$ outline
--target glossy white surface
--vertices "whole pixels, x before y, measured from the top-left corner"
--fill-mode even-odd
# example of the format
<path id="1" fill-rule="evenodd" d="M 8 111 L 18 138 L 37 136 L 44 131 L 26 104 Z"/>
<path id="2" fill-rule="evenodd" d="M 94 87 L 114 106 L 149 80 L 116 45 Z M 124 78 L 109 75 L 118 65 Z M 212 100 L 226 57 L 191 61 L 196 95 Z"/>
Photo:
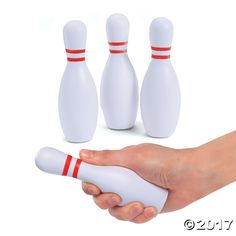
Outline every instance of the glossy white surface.
<path id="1" fill-rule="evenodd" d="M 142 202 L 146 207 L 150 206 L 154 206 L 159 213 L 164 205 L 168 195 L 168 191 L 150 183 L 146 181 L 139 176 L 134 172 L 126 168 L 115 166 L 100 166 L 92 165 L 87 163 L 81 162 L 77 178 L 86 182 L 95 184 L 97 186 L 105 193 L 113 192 L 117 194 L 121 197 L 122 201 L 120 205 L 125 205 L 132 202 L 137 201 Z M 37 154 L 35 160 L 37 167 L 43 171 L 50 173 L 55 174 L 61 175 L 63 171 L 64 165 L 66 162 L 67 155 L 53 148 L 46 147 L 41 149 Z M 73 157 L 70 165 L 74 166 L 76 158 Z"/>
<path id="2" fill-rule="evenodd" d="M 179 118 L 180 104 L 180 90 L 177 77 L 172 65 L 170 59 L 152 59 L 150 63 L 142 84 L 140 99 L 140 104 L 143 123 L 147 134 L 152 137 L 163 138 L 171 136 L 175 130 Z M 151 46 L 156 47 L 167 48 L 171 47 L 173 31 L 173 25 L 167 18 L 157 18 L 150 24 L 150 40 Z M 159 55 L 169 55 L 169 50 L 167 51 L 157 51 Z"/>
<path id="3" fill-rule="evenodd" d="M 59 103 L 58 101 L 59 114 L 61 125 L 66 140 L 70 142 L 85 142 L 91 140 L 95 131 L 97 123 L 98 105 L 98 101 L 96 89 L 92 76 L 85 61 L 77 62 L 72 62 L 68 61 L 62 78 L 59 94 Z M 72 50 L 81 50 L 85 49 L 86 37 L 86 25 L 80 21 L 71 21 L 65 25 L 63 30 L 64 36 L 65 48 Z M 79 58 L 79 54 L 77 54 Z"/>
<path id="4" fill-rule="evenodd" d="M 116 54 L 110 53 L 102 76 L 100 90 L 100 97 L 101 105 L 104 115 L 105 120 L 108 127 L 112 129 L 128 129 L 134 126 L 137 114 L 139 97 L 138 92 L 138 84 L 136 75 L 127 53 L 120 53 Z M 115 14 L 110 16 L 107 20 L 106 28 L 107 30 L 107 37 L 108 41 L 115 42 L 128 42 L 129 24 L 128 19 L 124 15 L 120 14 Z M 123 50 L 127 47 L 126 45 L 121 47 L 112 47 L 112 49 Z"/>

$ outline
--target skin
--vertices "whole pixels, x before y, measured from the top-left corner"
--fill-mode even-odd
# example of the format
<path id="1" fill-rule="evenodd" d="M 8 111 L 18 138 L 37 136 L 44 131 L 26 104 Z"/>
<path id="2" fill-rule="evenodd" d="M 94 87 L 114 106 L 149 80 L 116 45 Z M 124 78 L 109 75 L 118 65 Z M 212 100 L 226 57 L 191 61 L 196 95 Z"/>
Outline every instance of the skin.
<path id="1" fill-rule="evenodd" d="M 153 144 L 146 143 L 133 146 L 129 146 L 119 150 L 104 150 L 100 151 L 88 150 L 83 149 L 80 153 L 80 158 L 84 161 L 91 164 L 108 166 L 115 165 L 130 168 L 143 178 L 152 183 L 161 187 L 168 189 L 169 195 L 161 213 L 166 212 L 174 211 L 182 208 L 220 188 L 236 180 L 236 131 L 233 132 L 198 147 L 185 149 L 175 149 Z M 133 202 L 121 207 L 117 205 L 121 202 L 121 198 L 116 193 L 102 193 L 98 187 L 89 183 L 82 183 L 82 187 L 85 193 L 93 196 L 95 202 L 101 209 L 107 209 L 111 215 L 120 220 L 130 221 L 136 223 L 144 223 L 155 217 L 158 213 L 154 207 L 144 207 L 141 202 Z"/>

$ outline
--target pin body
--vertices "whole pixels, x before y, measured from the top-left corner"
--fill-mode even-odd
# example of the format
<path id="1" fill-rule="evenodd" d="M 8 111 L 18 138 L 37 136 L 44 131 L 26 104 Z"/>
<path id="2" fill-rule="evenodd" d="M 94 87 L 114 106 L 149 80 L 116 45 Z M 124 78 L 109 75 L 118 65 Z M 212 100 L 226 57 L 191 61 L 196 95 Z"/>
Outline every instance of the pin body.
<path id="1" fill-rule="evenodd" d="M 61 124 L 66 140 L 72 142 L 85 142 L 92 139 L 97 124 L 98 102 L 96 88 L 93 79 L 87 66 L 85 60 L 86 28 L 82 22 L 78 21 L 71 21 L 65 25 L 63 32 L 67 55 L 67 64 L 61 83 L 59 95 L 59 113 Z"/>
<path id="2" fill-rule="evenodd" d="M 134 172 L 126 168 L 115 166 L 98 166 L 85 163 L 80 160 L 59 151 L 55 149 L 46 147 L 41 149 L 38 153 L 36 157 L 36 164 L 38 168 L 46 172 L 61 175 L 71 176 L 79 179 L 83 181 L 91 183 L 96 185 L 100 188 L 102 192 L 113 192 L 117 194 L 121 197 L 122 201 L 120 205 L 124 205 L 134 201 L 138 201 L 143 203 L 145 207 L 150 206 L 156 207 L 157 211 L 161 212 L 167 198 L 168 194 L 167 190 L 159 187 L 148 182 L 143 179 Z"/>
<path id="3" fill-rule="evenodd" d="M 157 18 L 151 23 L 150 30 L 150 40 L 152 47 L 152 59 L 147 71 L 142 85 L 140 102 L 142 119 L 147 135 L 154 137 L 168 137 L 172 135 L 176 127 L 179 118 L 180 102 L 180 91 L 177 77 L 170 60 L 170 53 L 173 30 L 172 22 L 165 18 Z"/>
<path id="4" fill-rule="evenodd" d="M 109 17 L 107 21 L 107 36 L 110 49 L 110 54 L 103 73 L 102 78 L 100 91 L 101 97 L 101 105 L 104 115 L 107 126 L 112 129 L 128 129 L 134 126 L 137 114 L 138 104 L 138 85 L 136 75 L 133 67 L 131 63 L 127 54 L 127 48 L 129 28 L 129 23 L 127 19 L 124 15 L 118 14 L 114 14 Z"/>

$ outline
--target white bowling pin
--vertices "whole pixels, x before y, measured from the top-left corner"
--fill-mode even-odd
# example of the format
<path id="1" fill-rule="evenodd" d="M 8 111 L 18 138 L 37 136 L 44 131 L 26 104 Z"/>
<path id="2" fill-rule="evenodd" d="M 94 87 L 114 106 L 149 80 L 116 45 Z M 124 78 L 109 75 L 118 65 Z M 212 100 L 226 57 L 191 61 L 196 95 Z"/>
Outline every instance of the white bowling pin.
<path id="1" fill-rule="evenodd" d="M 83 162 L 79 159 L 73 157 L 57 150 L 49 147 L 45 147 L 38 152 L 36 156 L 35 162 L 38 168 L 44 171 L 49 173 L 61 175 L 74 177 L 86 182 L 91 183 L 96 185 L 100 188 L 102 192 L 113 192 L 117 194 L 121 197 L 122 201 L 120 205 L 124 205 L 136 201 L 138 201 L 143 203 L 145 207 L 150 206 L 156 207 L 157 211 L 160 213 L 166 201 L 168 194 L 167 190 L 159 187 L 148 182 L 143 179 L 131 170 L 126 168 L 115 166 L 99 166 L 93 165 Z"/>
<path id="2" fill-rule="evenodd" d="M 100 93 L 101 105 L 104 115 L 107 126 L 112 129 L 128 129 L 133 127 L 136 119 L 138 106 L 138 84 L 135 72 L 127 54 L 127 48 L 129 29 L 129 24 L 128 20 L 124 15 L 120 14 L 112 14 L 107 20 L 106 26 L 108 42 L 110 49 L 110 54 L 107 62 L 102 76 L 101 87 Z"/>
<path id="3" fill-rule="evenodd" d="M 153 137 L 169 137 L 174 131 L 178 122 L 180 106 L 180 91 L 177 77 L 170 60 L 170 52 L 173 33 L 173 25 L 167 18 L 155 18 L 150 25 L 150 40 L 152 52 L 152 59 L 143 81 L 141 92 L 141 99 L 140 103 L 141 107 L 141 113 L 144 126 L 147 134 Z"/>
<path id="4" fill-rule="evenodd" d="M 72 142 L 85 142 L 92 139 L 97 124 L 98 102 L 96 88 L 93 79 L 87 66 L 85 60 L 86 32 L 86 27 L 84 23 L 80 21 L 69 21 L 64 27 L 63 33 L 65 46 L 67 54 L 67 64 L 61 83 L 59 95 L 59 113 L 61 124 L 66 140 Z"/>

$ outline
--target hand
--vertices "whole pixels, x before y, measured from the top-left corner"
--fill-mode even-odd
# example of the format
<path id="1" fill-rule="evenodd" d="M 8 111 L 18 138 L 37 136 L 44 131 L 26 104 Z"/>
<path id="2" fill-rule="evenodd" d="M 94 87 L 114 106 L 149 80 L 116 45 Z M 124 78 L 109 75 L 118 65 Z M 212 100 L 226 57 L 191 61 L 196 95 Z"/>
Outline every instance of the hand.
<path id="1" fill-rule="evenodd" d="M 142 144 L 140 145 L 127 147 L 123 149 L 114 151 L 94 151 L 82 150 L 80 154 L 82 160 L 97 165 L 117 165 L 129 168 L 133 170 L 143 178 L 161 187 L 169 189 L 169 195 L 162 212 L 174 210 L 181 208 L 193 201 L 194 197 L 189 194 L 190 191 L 186 191 L 188 185 L 182 183 L 183 168 L 188 168 L 187 166 L 183 167 L 183 163 L 185 156 L 190 155 L 190 151 L 183 151 L 164 147 L 152 144 Z M 110 214 L 121 220 L 129 220 L 138 223 L 142 223 L 147 221 L 156 216 L 157 212 L 154 207 L 150 207 L 144 208 L 141 202 L 134 202 L 122 207 L 117 206 L 121 200 L 119 196 L 113 193 L 102 193 L 98 187 L 88 183 L 83 183 L 83 189 L 86 193 L 94 196 L 95 203 L 102 209 L 109 209 Z M 190 184 L 188 188 L 192 188 L 192 184 Z"/>
<path id="2" fill-rule="evenodd" d="M 197 148 L 185 149 L 174 149 L 161 146 L 154 144 L 142 144 L 135 146 L 130 146 L 120 150 L 116 150 L 112 151 L 108 150 L 99 151 L 81 150 L 80 155 L 81 159 L 86 162 L 97 165 L 115 165 L 130 168 L 143 178 L 152 183 L 161 187 L 168 189 L 169 193 L 167 200 L 163 208 L 162 212 L 167 212 L 180 209 L 228 183 L 233 181 L 236 176 L 230 171 L 221 167 L 227 164 L 226 158 L 216 158 L 214 148 L 219 140 L 215 140 L 210 143 Z M 89 183 L 83 183 L 82 186 L 85 193 L 93 196 L 95 202 L 100 208 L 109 210 L 110 214 L 118 219 L 139 223 L 144 223 L 156 216 L 158 213 L 154 207 L 148 207 L 144 208 L 142 202 L 133 202 L 123 206 L 118 206 L 122 199 L 115 193 L 102 193 L 98 187 Z M 221 155 L 218 149 L 217 155 Z M 233 171 L 235 172 L 235 167 Z"/>

